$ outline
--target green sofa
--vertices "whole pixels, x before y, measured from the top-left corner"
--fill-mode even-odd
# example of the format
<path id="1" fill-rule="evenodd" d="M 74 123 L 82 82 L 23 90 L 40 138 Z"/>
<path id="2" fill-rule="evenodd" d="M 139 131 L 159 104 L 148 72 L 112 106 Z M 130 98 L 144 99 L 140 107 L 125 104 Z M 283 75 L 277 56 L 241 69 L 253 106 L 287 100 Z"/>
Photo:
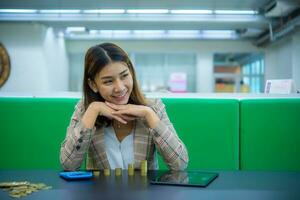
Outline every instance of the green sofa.
<path id="1" fill-rule="evenodd" d="M 60 169 L 59 158 L 59 154 L 60 144 L 64 139 L 67 127 L 76 103 L 79 99 L 61 98 L 0 98 L 0 110 L 1 138 L 0 143 L 1 149 L 0 153 L 1 159 L 0 169 L 30 169 L 34 168 L 43 169 L 47 168 L 56 169 Z M 168 113 L 178 133 L 186 145 L 189 152 L 190 160 L 189 169 L 216 169 L 237 170 L 239 166 L 238 143 L 238 119 L 239 109 L 237 100 L 223 99 L 163 99 Z M 167 168 L 160 159 L 159 164 L 162 169 Z"/>
<path id="2" fill-rule="evenodd" d="M 1 136 L 0 145 L 1 149 L 0 154 L 1 160 L 0 169 L 59 169 L 59 150 L 60 144 L 64 138 L 67 127 L 77 99 L 60 99 L 52 98 L 48 99 L 42 98 L 0 98 L 0 107 L 1 113 L 0 118 Z"/>
<path id="3" fill-rule="evenodd" d="M 179 135 L 187 147 L 190 158 L 188 169 L 195 170 L 300 170 L 300 134 L 299 130 L 300 114 L 300 99 L 242 99 L 226 98 L 222 99 L 204 98 L 163 98 L 167 112 Z M 65 137 L 67 127 L 78 98 L 26 98 L 0 97 L 0 132 L 1 136 L 0 145 L 0 154 L 1 158 L 0 169 L 60 169 L 59 156 L 60 145 Z M 160 158 L 159 162 L 160 168 L 165 169 L 166 167 Z M 82 168 L 86 167 L 83 162 Z"/>
<path id="4" fill-rule="evenodd" d="M 243 170 L 270 170 L 274 171 L 279 170 L 290 170 L 288 171 L 300 170 L 300 98 L 294 99 L 289 99 L 246 99 L 240 102 L 240 156 L 240 168 Z"/>
<path id="5" fill-rule="evenodd" d="M 178 134 L 185 144 L 188 150 L 190 160 L 188 169 L 229 170 L 239 170 L 239 105 L 238 100 L 234 99 L 169 99 L 163 99 L 170 119 L 173 123 Z"/>

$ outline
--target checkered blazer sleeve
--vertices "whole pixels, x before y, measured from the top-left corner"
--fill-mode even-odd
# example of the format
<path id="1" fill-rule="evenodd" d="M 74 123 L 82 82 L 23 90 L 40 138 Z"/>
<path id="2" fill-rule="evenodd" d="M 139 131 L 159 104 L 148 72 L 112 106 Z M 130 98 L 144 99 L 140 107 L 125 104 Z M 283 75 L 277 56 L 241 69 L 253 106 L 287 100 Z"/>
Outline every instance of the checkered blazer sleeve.
<path id="1" fill-rule="evenodd" d="M 81 123 L 81 119 L 84 112 L 83 105 L 82 101 L 79 101 L 79 102 L 76 106 L 69 125 L 67 129 L 66 137 L 64 141 L 62 142 L 60 152 L 60 162 L 64 170 L 72 171 L 77 170 L 79 169 L 83 161 L 88 150 L 89 146 L 91 142 L 91 138 L 94 132 L 95 132 L 95 128 L 91 129 L 89 129 L 85 128 L 83 124 Z"/>
<path id="2" fill-rule="evenodd" d="M 157 113 L 160 118 L 160 121 L 154 129 L 150 129 L 150 134 L 152 134 L 154 142 L 158 151 L 163 158 L 163 159 L 168 166 L 170 170 L 183 170 L 187 167 L 189 159 L 187 150 L 184 144 L 180 139 L 177 134 L 172 124 L 169 119 L 165 109 L 165 105 L 163 103 L 160 99 L 156 99 L 154 104 L 150 107 Z"/>

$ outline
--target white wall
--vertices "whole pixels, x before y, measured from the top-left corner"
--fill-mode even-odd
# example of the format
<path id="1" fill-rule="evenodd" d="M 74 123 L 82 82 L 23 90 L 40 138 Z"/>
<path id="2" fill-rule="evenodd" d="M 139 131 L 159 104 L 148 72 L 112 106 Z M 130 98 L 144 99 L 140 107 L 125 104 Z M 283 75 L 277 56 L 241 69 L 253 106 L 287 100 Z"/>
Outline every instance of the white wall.
<path id="1" fill-rule="evenodd" d="M 180 41 L 170 40 L 166 41 L 162 40 L 158 40 L 156 41 L 110 41 L 108 42 L 113 42 L 121 46 L 125 51 L 130 52 L 150 52 L 154 53 L 179 52 L 189 52 L 197 54 L 197 87 L 197 92 L 214 92 L 213 65 L 213 53 L 235 53 L 262 52 L 264 50 L 258 49 L 249 42 L 245 41 L 200 41 L 186 40 Z M 107 41 L 96 41 L 92 40 L 90 41 L 67 41 L 67 51 L 71 54 L 85 54 L 86 50 L 93 45 Z"/>
<path id="2" fill-rule="evenodd" d="M 54 33 L 52 28 L 47 28 L 47 30 L 44 41 L 43 46 L 45 56 L 47 72 L 47 78 L 49 85 L 48 90 L 51 91 L 68 91 L 69 87 L 68 88 L 69 78 L 69 66 L 67 52 L 65 46 L 65 42 L 64 38 L 59 38 L 55 37 Z"/>
<path id="3" fill-rule="evenodd" d="M 292 41 L 290 38 L 275 44 L 269 46 L 266 51 L 265 58 L 265 63 L 266 67 L 265 72 L 266 72 L 265 77 L 267 79 L 285 79 L 292 78 Z"/>
<path id="4" fill-rule="evenodd" d="M 11 65 L 11 70 L 10 75 L 7 81 L 0 90 L 2 92 L 41 92 L 64 91 L 68 91 L 68 64 L 64 41 L 63 39 L 57 39 L 54 35 L 52 30 L 42 25 L 30 23 L 0 23 L 0 40 L 4 45 L 9 53 Z"/>
<path id="5" fill-rule="evenodd" d="M 293 79 L 295 84 L 295 88 L 300 91 L 300 32 L 289 37 L 279 41 L 271 45 L 266 48 L 265 61 L 265 80 L 272 79 Z"/>
<path id="6" fill-rule="evenodd" d="M 213 53 L 211 52 L 208 52 L 204 53 L 198 53 L 197 56 L 197 90 L 198 92 L 202 92 L 209 93 L 214 91 L 214 78 L 213 74 L 214 70 L 213 63 Z"/>

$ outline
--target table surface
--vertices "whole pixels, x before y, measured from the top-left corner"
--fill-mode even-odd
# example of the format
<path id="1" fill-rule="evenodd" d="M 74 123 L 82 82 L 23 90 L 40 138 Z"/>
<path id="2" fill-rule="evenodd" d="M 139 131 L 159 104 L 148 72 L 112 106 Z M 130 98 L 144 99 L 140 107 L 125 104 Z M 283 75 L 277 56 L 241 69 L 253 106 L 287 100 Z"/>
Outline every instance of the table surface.
<path id="1" fill-rule="evenodd" d="M 47 170 L 0 170 L 0 182 L 17 181 L 28 181 L 34 183 L 42 182 L 53 187 L 53 189 L 38 191 L 20 199 L 52 199 L 82 199 L 86 200 L 97 199 L 126 199 L 130 200 L 137 199 L 162 200 L 185 199 L 189 200 L 194 199 L 252 199 L 273 199 L 271 200 L 282 199 L 286 200 L 293 199 L 300 199 L 300 172 L 262 172 L 240 171 L 226 171 L 218 172 L 219 176 L 211 184 L 204 188 L 198 187 L 170 186 L 166 185 L 153 185 L 148 182 L 156 171 L 148 171 L 148 177 L 140 177 L 140 172 L 136 171 L 133 177 L 128 176 L 127 171 L 123 171 L 122 177 L 116 177 L 113 172 L 109 177 L 105 177 L 101 171 L 99 176 L 88 180 L 76 181 L 65 181 L 59 177 L 59 171 Z M 11 199 L 6 191 L 0 190 L 0 200 Z"/>

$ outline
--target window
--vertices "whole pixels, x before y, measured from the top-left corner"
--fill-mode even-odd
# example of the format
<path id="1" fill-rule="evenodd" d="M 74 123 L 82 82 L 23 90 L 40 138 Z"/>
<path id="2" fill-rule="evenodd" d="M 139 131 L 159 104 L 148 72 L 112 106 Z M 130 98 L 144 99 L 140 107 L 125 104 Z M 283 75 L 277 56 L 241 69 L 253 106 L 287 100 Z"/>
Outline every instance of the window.
<path id="1" fill-rule="evenodd" d="M 182 83 L 185 87 L 187 92 L 196 92 L 196 54 L 174 53 L 131 53 L 130 56 L 134 64 L 139 82 L 141 87 L 144 92 L 160 92 L 169 91 L 173 88 L 169 87 L 172 86 L 170 80 L 171 76 L 175 74 L 183 74 L 185 78 Z"/>
<path id="2" fill-rule="evenodd" d="M 264 76 L 264 60 L 263 56 L 254 56 L 256 57 L 251 57 L 242 67 L 242 73 L 243 81 L 245 84 L 250 86 L 250 89 L 252 93 L 256 93 L 263 92 Z"/>

